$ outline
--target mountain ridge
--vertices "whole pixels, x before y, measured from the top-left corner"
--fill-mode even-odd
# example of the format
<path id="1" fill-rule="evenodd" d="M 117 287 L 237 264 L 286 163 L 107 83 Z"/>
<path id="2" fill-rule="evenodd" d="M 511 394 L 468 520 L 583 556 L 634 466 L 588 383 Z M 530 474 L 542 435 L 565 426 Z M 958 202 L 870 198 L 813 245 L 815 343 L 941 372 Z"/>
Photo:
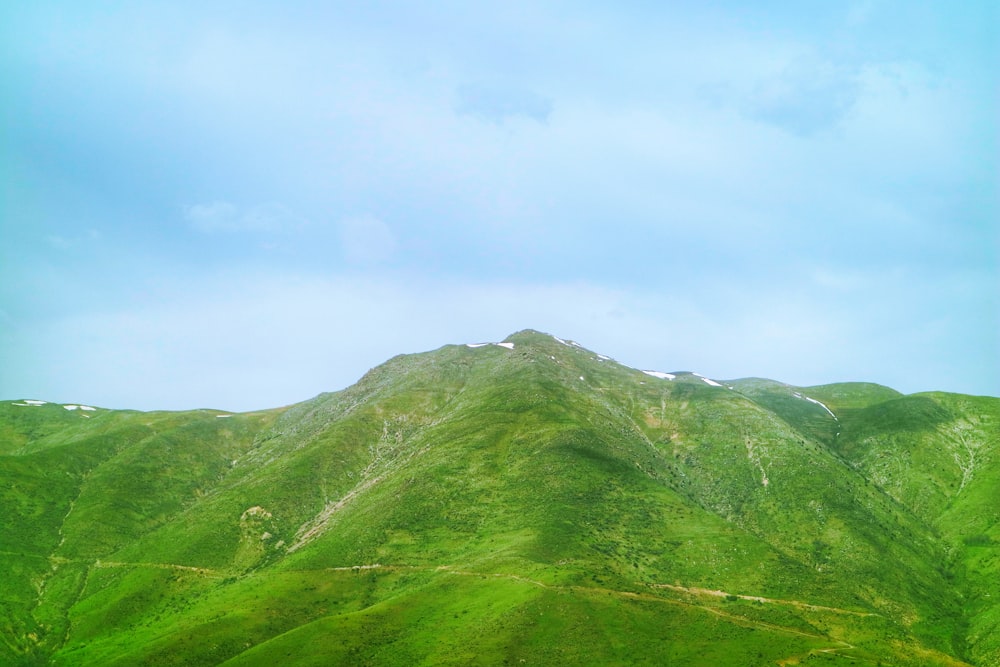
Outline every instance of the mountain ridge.
<path id="1" fill-rule="evenodd" d="M 803 388 L 758 378 L 720 382 L 689 373 L 657 378 L 554 336 L 526 329 L 494 344 L 460 344 L 393 358 L 367 372 L 354 386 L 281 408 L 247 413 L 86 411 L 0 402 L 0 493 L 14 549 L 3 549 L 6 659 L 32 663 L 248 664 L 283 657 L 297 663 L 461 664 L 635 662 L 787 664 L 810 657 L 838 664 L 997 664 L 1000 609 L 995 603 L 1000 517 L 996 515 L 999 399 L 935 393 L 905 396 L 880 385 L 849 383 Z"/>

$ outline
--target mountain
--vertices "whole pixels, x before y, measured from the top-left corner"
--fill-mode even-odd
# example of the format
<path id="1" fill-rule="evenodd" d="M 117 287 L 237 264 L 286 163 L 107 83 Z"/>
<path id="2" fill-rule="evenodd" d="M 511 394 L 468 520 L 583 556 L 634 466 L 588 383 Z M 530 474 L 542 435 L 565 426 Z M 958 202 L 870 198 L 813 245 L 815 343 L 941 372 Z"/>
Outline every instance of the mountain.
<path id="1" fill-rule="evenodd" d="M 499 343 L 446 346 L 431 352 L 396 357 L 369 372 L 354 386 L 285 408 L 240 414 L 209 410 L 147 413 L 23 401 L 0 402 L 0 636 L 0 663 L 74 665 L 438 664 L 861 665 L 1000 665 L 1000 399 L 937 393 L 908 395 L 864 382 L 800 388 L 765 379 L 715 380 L 691 373 L 636 370 L 554 336 L 524 330 Z"/>

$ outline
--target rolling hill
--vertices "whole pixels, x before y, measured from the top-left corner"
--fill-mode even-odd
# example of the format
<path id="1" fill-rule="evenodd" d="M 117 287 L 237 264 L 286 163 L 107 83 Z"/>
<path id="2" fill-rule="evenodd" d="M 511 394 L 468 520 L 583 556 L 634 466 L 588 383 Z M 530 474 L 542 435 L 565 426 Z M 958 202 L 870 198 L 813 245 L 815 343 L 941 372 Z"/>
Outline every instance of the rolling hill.
<path id="1" fill-rule="evenodd" d="M 793 665 L 1000 665 L 1000 399 L 938 393 L 908 395 L 863 382 L 800 388 L 758 378 L 721 381 L 686 372 L 641 371 L 548 334 L 524 330 L 499 343 L 446 346 L 431 352 L 396 357 L 369 372 L 353 387 L 288 407 L 251 413 L 122 411 L 21 400 L 0 402 L 0 663 L 17 665 L 506 664 Z"/>

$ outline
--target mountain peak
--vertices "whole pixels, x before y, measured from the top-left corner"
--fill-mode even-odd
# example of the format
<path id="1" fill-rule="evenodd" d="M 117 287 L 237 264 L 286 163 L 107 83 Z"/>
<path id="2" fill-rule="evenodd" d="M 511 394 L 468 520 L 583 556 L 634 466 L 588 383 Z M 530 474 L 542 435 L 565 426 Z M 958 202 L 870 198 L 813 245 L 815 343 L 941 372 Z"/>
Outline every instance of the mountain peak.
<path id="1" fill-rule="evenodd" d="M 634 369 L 556 335 L 525 328 L 499 342 L 469 343 L 393 358 L 348 388 L 281 410 L 222 415 L 216 412 L 154 413 L 95 410 L 83 420 L 84 406 L 41 405 L 38 399 L 0 403 L 0 500 L 5 500 L 4 536 L 15 548 L 0 554 L 9 642 L 0 642 L 1 664 L 435 664 L 472 661 L 482 664 L 789 664 L 803 657 L 916 667 L 998 663 L 1000 648 L 987 629 L 1000 611 L 996 502 L 1000 400 L 947 395 L 901 397 L 876 385 L 848 384 L 803 388 L 759 378 L 719 384 L 700 374 Z"/>
<path id="2" fill-rule="evenodd" d="M 503 340 L 515 342 L 519 341 L 525 344 L 536 343 L 542 343 L 552 341 L 568 343 L 571 341 L 566 341 L 553 334 L 548 333 L 529 328 L 517 331 L 511 334 Z"/>

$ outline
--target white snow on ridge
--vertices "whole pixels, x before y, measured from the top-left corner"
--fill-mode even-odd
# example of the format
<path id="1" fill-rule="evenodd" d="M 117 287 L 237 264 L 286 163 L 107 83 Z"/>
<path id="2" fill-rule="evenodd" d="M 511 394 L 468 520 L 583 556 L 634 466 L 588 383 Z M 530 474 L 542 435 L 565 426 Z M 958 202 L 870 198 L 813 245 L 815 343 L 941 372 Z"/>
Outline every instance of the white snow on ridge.
<path id="1" fill-rule="evenodd" d="M 823 403 L 815 399 L 805 396 L 803 396 L 804 399 L 820 406 L 825 410 L 836 420 L 838 419 L 834 413 Z"/>
<path id="2" fill-rule="evenodd" d="M 510 342 L 499 342 L 501 343 L 496 343 L 497 346 L 503 347 L 507 349 L 513 350 L 514 348 L 514 343 Z"/>
<path id="3" fill-rule="evenodd" d="M 668 380 L 674 380 L 676 376 L 671 374 L 657 371 L 642 370 L 643 373 L 650 376 Z"/>
<path id="4" fill-rule="evenodd" d="M 821 402 L 817 400 L 804 395 L 798 392 L 793 392 L 793 395 L 798 398 L 811 402 L 820 406 L 830 414 L 834 419 L 840 421 L 837 417 L 826 405 Z"/>
<path id="5" fill-rule="evenodd" d="M 39 400 L 26 399 L 24 402 L 25 404 L 33 406 L 39 406 L 44 405 L 48 402 L 40 400 Z"/>
<path id="6" fill-rule="evenodd" d="M 601 360 L 602 361 L 606 361 L 611 360 L 611 357 L 605 356 L 607 355 L 597 354 L 597 358 Z"/>
<path id="7" fill-rule="evenodd" d="M 96 408 L 84 405 L 70 404 L 66 404 L 68 405 L 63 405 L 64 409 L 72 411 L 77 409 L 85 411 L 95 411 Z"/>
<path id="8" fill-rule="evenodd" d="M 701 374 L 696 372 L 691 372 L 692 375 L 697 377 L 703 380 L 707 384 L 718 387 L 723 387 L 723 385 L 707 378 Z"/>
<path id="9" fill-rule="evenodd" d="M 572 346 L 568 342 L 556 336 L 552 335 L 551 337 L 558 342 L 562 344 L 568 346 Z"/>
<path id="10" fill-rule="evenodd" d="M 490 344 L 491 343 L 484 343 L 468 344 L 467 342 L 466 346 L 470 348 L 477 348 L 486 346 Z"/>

